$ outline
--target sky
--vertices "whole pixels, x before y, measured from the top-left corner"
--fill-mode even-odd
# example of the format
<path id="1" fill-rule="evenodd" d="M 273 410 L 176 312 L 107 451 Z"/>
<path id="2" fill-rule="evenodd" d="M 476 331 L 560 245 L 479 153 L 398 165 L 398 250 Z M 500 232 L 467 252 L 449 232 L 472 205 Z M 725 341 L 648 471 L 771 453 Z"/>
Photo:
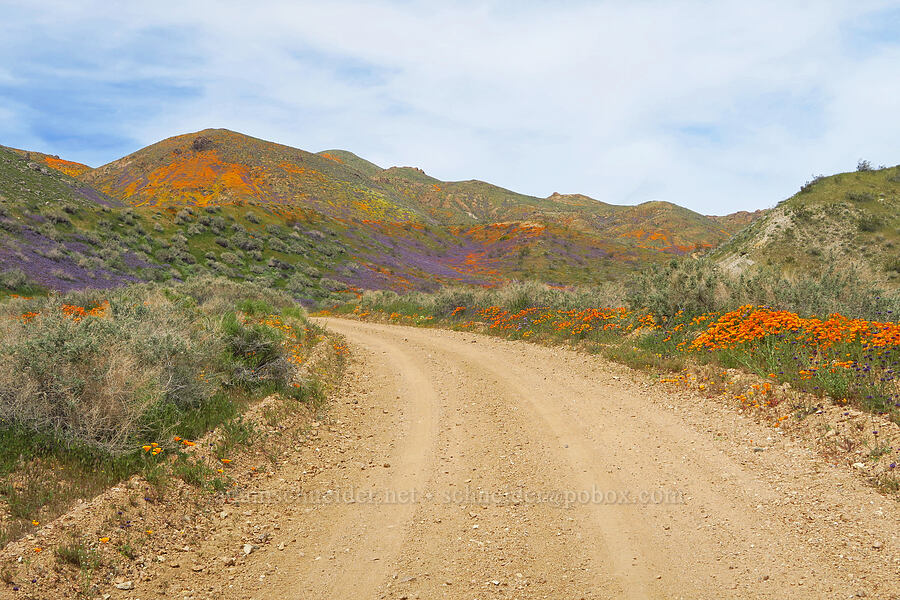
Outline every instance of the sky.
<path id="1" fill-rule="evenodd" d="M 382 166 L 416 166 L 443 180 L 481 179 L 525 194 L 580 193 L 617 205 L 664 199 L 709 215 L 769 207 L 796 192 L 811 176 L 853 170 L 860 159 L 891 167 L 900 160 L 900 1 L 694 1 L 418 2 L 413 0 L 256 2 L 162 0 L 126 2 L 0 0 L 0 144 L 39 151 L 98 166 L 171 136 L 217 126 L 308 150 L 347 149 Z"/>

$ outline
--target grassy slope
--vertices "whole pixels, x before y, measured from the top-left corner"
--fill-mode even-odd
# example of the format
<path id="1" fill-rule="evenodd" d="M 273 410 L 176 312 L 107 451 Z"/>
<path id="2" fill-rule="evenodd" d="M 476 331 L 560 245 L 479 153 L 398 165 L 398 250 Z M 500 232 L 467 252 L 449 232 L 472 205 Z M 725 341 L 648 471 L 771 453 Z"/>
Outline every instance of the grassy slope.
<path id="1" fill-rule="evenodd" d="M 73 177 L 78 177 L 90 171 L 91 167 L 80 163 L 66 160 L 54 155 L 49 155 L 38 152 L 9 148 L 9 149 L 25 158 L 30 162 L 34 162 L 43 166 L 57 170 Z"/>
<path id="2" fill-rule="evenodd" d="M 319 152 L 318 155 L 328 158 L 364 174 L 371 177 L 382 171 L 381 167 L 354 154 L 345 150 L 333 149 Z"/>
<path id="3" fill-rule="evenodd" d="M 900 286 L 900 166 L 873 171 L 843 173 L 819 179 L 779 205 L 726 243 L 713 254 L 713 258 L 730 270 L 742 272 L 760 266 L 769 266 L 784 271 L 788 276 L 824 270 L 831 266 L 853 269 L 865 278 L 880 285 L 895 288 Z"/>
<path id="4" fill-rule="evenodd" d="M 44 166 L 24 154 L 0 146 L 0 270 L 7 271 L 17 269 L 26 272 L 32 281 L 45 288 L 65 290 L 89 286 L 102 288 L 127 283 L 154 266 L 127 242 L 119 225 L 128 211 L 120 202 L 101 193 L 60 171 Z"/>

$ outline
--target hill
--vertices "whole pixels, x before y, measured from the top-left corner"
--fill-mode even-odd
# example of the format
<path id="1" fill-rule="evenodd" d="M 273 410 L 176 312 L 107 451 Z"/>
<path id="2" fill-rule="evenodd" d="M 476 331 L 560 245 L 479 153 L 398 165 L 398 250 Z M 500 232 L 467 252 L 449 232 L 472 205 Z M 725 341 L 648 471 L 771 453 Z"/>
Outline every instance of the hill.
<path id="1" fill-rule="evenodd" d="M 853 270 L 865 279 L 881 286 L 900 287 L 900 165 L 890 168 L 851 172 L 816 178 L 791 197 L 751 224 L 714 252 L 710 257 L 731 272 L 739 273 L 765 266 L 779 270 L 789 276 L 812 271 L 822 271 L 832 267 Z"/>
<path id="2" fill-rule="evenodd" d="M 24 275 L 34 284 L 47 289 L 66 290 L 88 287 L 106 288 L 151 277 L 150 270 L 161 268 L 136 248 L 140 243 L 123 235 L 124 223 L 134 223 L 134 213 L 117 200 L 103 194 L 59 170 L 48 168 L 38 155 L 0 146 L 0 268 L 4 273 L 5 287 L 15 289 L 25 285 Z"/>
<path id="3" fill-rule="evenodd" d="M 54 169 L 73 177 L 78 177 L 90 171 L 92 168 L 81 163 L 65 160 L 55 155 L 48 155 L 43 153 L 12 148 L 7 148 L 25 158 L 30 162 L 34 162 L 46 167 Z"/>
<path id="4" fill-rule="evenodd" d="M 647 203 L 638 207 L 613 205 L 576 195 L 541 198 L 521 194 L 477 180 L 444 182 L 410 166 L 384 169 L 347 151 L 331 150 L 315 154 L 217 128 L 169 138 L 86 174 L 83 179 L 109 194 L 136 206 L 254 206 L 285 219 L 307 219 L 311 214 L 345 223 L 354 223 L 354 254 L 367 252 L 364 242 L 371 236 L 398 252 L 420 244 L 432 247 L 438 255 L 460 240 L 446 240 L 448 232 L 466 242 L 482 237 L 482 226 L 518 223 L 539 223 L 547 227 L 539 233 L 531 227 L 527 236 L 517 236 L 524 246 L 544 246 L 548 253 L 560 246 L 578 246 L 580 260 L 600 259 L 610 262 L 598 270 L 612 272 L 653 260 L 715 247 L 743 223 L 722 222 L 667 203 Z M 516 265 L 500 259 L 500 273 L 519 276 Z M 414 239 L 394 241 L 383 238 L 385 230 Z M 419 225 L 428 227 L 433 234 L 425 241 Z M 404 222 L 418 225 L 410 228 L 389 227 Z M 558 273 L 564 281 L 572 281 L 573 274 Z M 367 257 L 379 263 L 378 255 Z"/>
<path id="5" fill-rule="evenodd" d="M 126 221 L 142 224 L 139 230 L 109 228 L 114 233 L 124 233 L 120 246 L 156 268 L 179 278 L 206 272 L 262 282 L 319 301 L 349 288 L 430 289 L 449 283 L 493 285 L 508 279 L 536 279 L 555 284 L 588 284 L 621 277 L 625 273 L 678 255 L 701 253 L 719 245 L 745 221 L 707 217 L 666 202 L 650 202 L 637 206 L 616 206 L 581 195 L 552 194 L 548 199 L 525 195 L 477 180 L 444 182 L 414 167 L 383 168 L 344 150 L 312 153 L 222 129 L 210 129 L 166 139 L 93 170 L 85 166 L 76 173 L 80 186 L 102 198 L 117 200 L 117 208 L 106 202 L 108 211 L 128 214 Z"/>

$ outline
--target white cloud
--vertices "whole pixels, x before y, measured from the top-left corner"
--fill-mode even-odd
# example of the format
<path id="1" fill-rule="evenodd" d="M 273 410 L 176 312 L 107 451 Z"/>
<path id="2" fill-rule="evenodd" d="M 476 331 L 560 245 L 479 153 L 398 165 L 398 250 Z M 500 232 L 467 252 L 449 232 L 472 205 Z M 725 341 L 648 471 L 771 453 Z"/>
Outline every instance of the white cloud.
<path id="1" fill-rule="evenodd" d="M 813 173 L 851 169 L 863 155 L 876 163 L 895 163 L 900 123 L 894 117 L 900 74 L 897 69 L 900 34 L 868 40 L 859 24 L 894 16 L 876 16 L 892 5 L 886 2 L 824 2 L 788 5 L 778 2 L 597 2 L 540 4 L 385 2 L 258 2 L 253 4 L 220 1 L 128 4 L 113 14 L 105 4 L 43 3 L 41 12 L 20 5 L 0 44 L 0 51 L 39 41 L 45 49 L 42 78 L 57 76 L 89 85 L 147 81 L 155 82 L 133 106 L 124 91 L 103 117 L 89 121 L 107 136 L 133 136 L 135 146 L 206 126 L 221 126 L 311 150 L 344 147 L 380 164 L 414 164 L 443 179 L 481 178 L 525 193 L 581 192 L 609 202 L 671 201 L 708 213 L 769 206 L 793 192 Z M 6 126 L 0 119 L 0 140 L 42 137 Z M 153 100 L 161 81 L 184 89 Z M 5 78 L 19 82 L 1 90 L 29 83 L 22 73 L 9 67 Z M 81 65 L 67 62 L 72 56 L 86 57 Z M 79 119 L 77 101 L 69 118 Z"/>

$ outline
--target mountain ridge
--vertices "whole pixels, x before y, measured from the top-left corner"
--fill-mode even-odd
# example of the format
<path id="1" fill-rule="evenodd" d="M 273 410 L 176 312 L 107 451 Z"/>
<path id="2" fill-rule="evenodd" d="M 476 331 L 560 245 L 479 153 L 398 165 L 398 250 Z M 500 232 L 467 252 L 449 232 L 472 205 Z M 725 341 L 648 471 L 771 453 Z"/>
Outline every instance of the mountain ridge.
<path id="1" fill-rule="evenodd" d="M 478 180 L 442 181 L 415 167 L 381 167 L 346 150 L 331 149 L 314 153 L 224 129 L 207 129 L 166 138 L 99 167 L 79 169 L 77 180 L 103 198 L 115 198 L 131 216 L 126 221 L 144 223 L 116 242 L 120 252 L 135 254 L 151 266 L 154 278 L 162 270 L 180 278 L 208 270 L 238 278 L 265 279 L 275 286 L 308 291 L 316 298 L 330 295 L 342 288 L 432 289 L 447 284 L 495 285 L 509 279 L 537 279 L 558 285 L 589 284 L 617 278 L 642 266 L 689 254 L 704 253 L 725 241 L 741 218 L 722 222 L 668 202 L 654 201 L 634 206 L 608 204 L 581 194 L 552 194 L 546 198 L 526 195 Z"/>

